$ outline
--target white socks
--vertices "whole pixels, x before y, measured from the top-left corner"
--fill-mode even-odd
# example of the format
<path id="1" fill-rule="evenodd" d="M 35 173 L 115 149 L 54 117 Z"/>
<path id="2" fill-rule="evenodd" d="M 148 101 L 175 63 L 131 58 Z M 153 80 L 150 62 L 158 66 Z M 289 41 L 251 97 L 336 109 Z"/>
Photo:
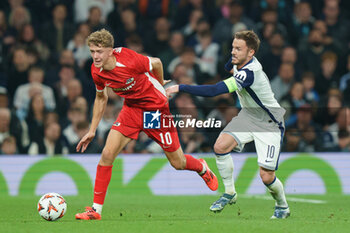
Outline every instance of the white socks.
<path id="1" fill-rule="evenodd" d="M 229 152 L 228 154 L 222 155 L 216 155 L 216 161 L 217 167 L 222 178 L 224 186 L 225 186 L 225 193 L 232 195 L 232 194 L 236 193 L 234 183 L 233 172 L 234 166 L 232 158 Z"/>
<path id="2" fill-rule="evenodd" d="M 268 185 L 266 185 L 268 189 L 271 194 L 271 195 L 276 201 L 276 206 L 281 207 L 288 207 L 288 206 L 285 195 L 283 185 L 280 180 L 276 177 L 274 182 L 272 184 Z"/>
<path id="3" fill-rule="evenodd" d="M 92 208 L 94 208 L 96 212 L 100 214 L 101 216 L 102 210 L 103 205 L 95 203 L 93 203 Z"/>

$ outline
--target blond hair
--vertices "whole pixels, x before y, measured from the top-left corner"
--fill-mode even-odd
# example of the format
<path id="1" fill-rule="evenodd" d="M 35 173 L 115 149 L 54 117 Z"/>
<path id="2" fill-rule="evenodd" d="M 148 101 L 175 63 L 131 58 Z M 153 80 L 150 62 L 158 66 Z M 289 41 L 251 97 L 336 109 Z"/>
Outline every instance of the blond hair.
<path id="1" fill-rule="evenodd" d="M 235 33 L 234 35 L 234 39 L 241 39 L 245 41 L 248 48 L 252 49 L 256 52 L 254 52 L 255 55 L 258 51 L 260 46 L 260 40 L 256 33 L 254 31 L 250 30 L 246 30 L 244 31 L 240 31 Z"/>
<path id="2" fill-rule="evenodd" d="M 86 42 L 88 46 L 93 45 L 94 45 L 106 48 L 113 48 L 114 44 L 114 39 L 112 35 L 109 31 L 105 29 L 101 29 L 90 34 L 87 39 Z"/>

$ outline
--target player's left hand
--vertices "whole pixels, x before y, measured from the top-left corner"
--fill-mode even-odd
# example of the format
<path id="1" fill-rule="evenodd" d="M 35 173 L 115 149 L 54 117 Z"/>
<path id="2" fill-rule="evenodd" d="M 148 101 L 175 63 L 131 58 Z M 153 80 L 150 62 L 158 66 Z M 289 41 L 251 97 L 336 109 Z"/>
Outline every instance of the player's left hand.
<path id="1" fill-rule="evenodd" d="M 171 98 L 172 96 L 172 94 L 180 92 L 179 91 L 179 85 L 173 85 L 166 89 L 166 94 L 168 98 Z"/>
<path id="2" fill-rule="evenodd" d="M 89 144 L 93 139 L 95 137 L 95 133 L 88 132 L 85 136 L 81 139 L 76 148 L 76 151 L 79 152 L 81 148 L 81 150 L 82 154 L 86 149 Z"/>

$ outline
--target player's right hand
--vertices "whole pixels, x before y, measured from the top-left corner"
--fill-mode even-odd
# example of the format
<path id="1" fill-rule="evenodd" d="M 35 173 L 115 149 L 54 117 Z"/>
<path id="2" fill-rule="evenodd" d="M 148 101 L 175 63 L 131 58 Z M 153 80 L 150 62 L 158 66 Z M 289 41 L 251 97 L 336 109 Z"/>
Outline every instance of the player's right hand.
<path id="1" fill-rule="evenodd" d="M 164 80 L 163 82 L 163 86 L 164 86 L 172 81 L 173 80 Z"/>
<path id="2" fill-rule="evenodd" d="M 172 96 L 172 94 L 180 92 L 179 91 L 179 85 L 175 85 L 168 87 L 166 90 L 166 94 L 168 98 L 171 98 Z"/>
<path id="3" fill-rule="evenodd" d="M 83 153 L 86 149 L 89 144 L 93 139 L 95 137 L 95 133 L 89 132 L 80 140 L 80 141 L 77 146 L 76 149 L 77 152 L 79 152 L 81 148 L 81 153 Z"/>

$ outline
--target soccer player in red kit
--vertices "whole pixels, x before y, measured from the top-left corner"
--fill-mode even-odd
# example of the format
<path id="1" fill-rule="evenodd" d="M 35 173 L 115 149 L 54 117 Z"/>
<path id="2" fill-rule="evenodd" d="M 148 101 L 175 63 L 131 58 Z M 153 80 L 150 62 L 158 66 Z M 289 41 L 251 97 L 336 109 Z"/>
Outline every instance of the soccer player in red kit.
<path id="1" fill-rule="evenodd" d="M 107 138 L 97 169 L 94 190 L 94 197 L 92 207 L 86 207 L 85 212 L 76 214 L 76 219 L 89 220 L 97 220 L 101 219 L 102 206 L 104 202 L 107 189 L 111 178 L 113 163 L 116 157 L 126 145 L 129 142 L 133 139 L 137 139 L 139 133 L 143 131 L 163 148 L 164 152 L 172 166 L 178 170 L 187 170 L 196 171 L 203 179 L 211 190 L 215 191 L 218 187 L 218 182 L 216 177 L 203 159 L 197 159 L 189 155 L 184 155 L 180 145 L 176 129 L 172 126 L 169 128 L 162 128 L 159 120 L 162 115 L 171 115 L 169 109 L 168 102 L 164 88 L 163 69 L 160 59 L 141 55 L 129 49 L 122 47 L 113 49 L 114 39 L 112 35 L 106 30 L 102 29 L 91 34 L 87 39 L 93 61 L 91 68 L 91 72 L 93 80 L 96 86 L 96 96 L 93 109 L 93 115 L 89 131 L 79 142 L 76 149 L 78 151 L 84 152 L 94 137 L 99 123 L 104 113 L 108 98 L 106 92 L 106 87 L 110 88 L 118 95 L 125 99 L 123 107 L 111 129 Z"/>

